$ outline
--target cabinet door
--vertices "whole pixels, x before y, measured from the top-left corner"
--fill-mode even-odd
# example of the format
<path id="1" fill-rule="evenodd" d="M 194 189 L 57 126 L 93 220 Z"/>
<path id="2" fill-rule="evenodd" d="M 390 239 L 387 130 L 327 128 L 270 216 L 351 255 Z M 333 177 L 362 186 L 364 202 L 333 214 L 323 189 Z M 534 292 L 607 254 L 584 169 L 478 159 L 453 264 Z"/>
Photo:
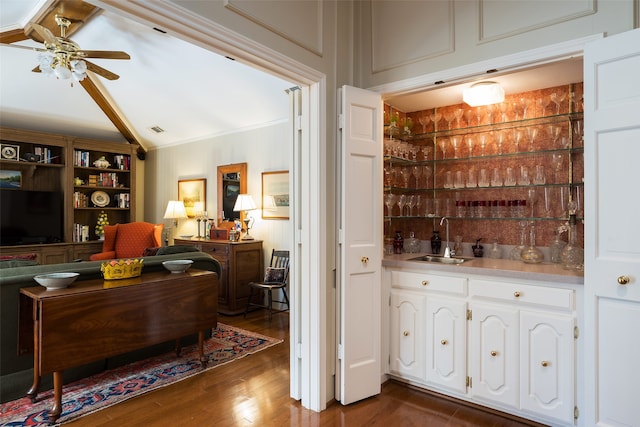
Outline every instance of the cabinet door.
<path id="1" fill-rule="evenodd" d="M 470 354 L 471 383 L 470 394 L 475 398 L 496 402 L 516 407 L 518 403 L 518 365 L 519 361 L 518 348 L 518 313 L 516 309 L 494 304 L 472 304 L 472 310 Z"/>
<path id="2" fill-rule="evenodd" d="M 574 363 L 574 352 L 573 319 L 569 316 L 552 315 L 548 313 L 523 311 L 520 315 L 520 405 L 521 409 L 534 412 L 569 424 L 573 422 L 575 368 Z"/>
<path id="3" fill-rule="evenodd" d="M 427 349 L 426 376 L 427 382 L 432 383 L 462 393 L 466 392 L 466 302 L 462 300 L 428 296 L 426 312 L 426 343 Z"/>
<path id="4" fill-rule="evenodd" d="M 405 378 L 414 379 L 424 383 L 425 377 L 425 342 L 423 333 L 424 317 L 424 309 L 426 296 L 412 293 L 392 291 L 391 296 L 391 332 L 390 367 L 391 373 L 397 374 Z"/>

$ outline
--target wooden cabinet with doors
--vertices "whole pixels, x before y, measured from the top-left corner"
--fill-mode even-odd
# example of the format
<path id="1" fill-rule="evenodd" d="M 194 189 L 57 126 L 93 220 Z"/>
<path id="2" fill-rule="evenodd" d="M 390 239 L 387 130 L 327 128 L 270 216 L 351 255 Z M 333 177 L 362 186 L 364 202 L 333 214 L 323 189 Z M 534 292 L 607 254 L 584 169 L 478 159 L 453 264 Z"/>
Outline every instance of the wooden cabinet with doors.
<path id="1" fill-rule="evenodd" d="M 262 250 L 262 240 L 253 240 L 233 242 L 222 240 L 221 241 L 198 238 L 184 239 L 178 238 L 174 239 L 175 245 L 192 245 L 216 259 L 221 264 L 221 273 L 219 280 L 218 311 L 223 314 L 234 315 L 244 313 L 249 293 L 248 283 L 254 281 L 262 281 L 264 273 Z"/>

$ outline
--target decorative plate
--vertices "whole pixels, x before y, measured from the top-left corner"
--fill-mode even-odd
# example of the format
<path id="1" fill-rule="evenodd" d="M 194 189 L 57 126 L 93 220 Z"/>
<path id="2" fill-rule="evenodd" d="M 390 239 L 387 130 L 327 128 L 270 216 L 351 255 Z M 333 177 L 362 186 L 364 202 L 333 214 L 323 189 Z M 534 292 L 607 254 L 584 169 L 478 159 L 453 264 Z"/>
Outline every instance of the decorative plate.
<path id="1" fill-rule="evenodd" d="M 104 207 L 108 205 L 110 201 L 110 197 L 109 196 L 106 192 L 102 191 L 96 191 L 91 194 L 91 200 L 94 205 L 98 207 Z"/>

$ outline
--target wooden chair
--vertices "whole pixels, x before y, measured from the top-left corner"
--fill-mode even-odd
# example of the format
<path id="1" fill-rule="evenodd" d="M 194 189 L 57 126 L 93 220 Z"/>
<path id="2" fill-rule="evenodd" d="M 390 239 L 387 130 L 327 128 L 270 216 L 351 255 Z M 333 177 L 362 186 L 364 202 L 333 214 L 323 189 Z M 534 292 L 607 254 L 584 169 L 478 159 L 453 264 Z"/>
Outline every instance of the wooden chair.
<path id="1" fill-rule="evenodd" d="M 269 309 L 269 320 L 271 320 L 273 312 L 284 312 L 289 310 L 289 301 L 286 288 L 288 282 L 290 259 L 289 251 L 285 250 L 274 250 L 272 252 L 270 264 L 265 271 L 265 276 L 263 282 L 252 282 L 248 283 L 250 291 L 244 316 L 246 317 L 247 313 L 260 309 Z M 281 289 L 284 300 L 273 300 L 273 290 Z M 278 310 L 273 309 L 273 302 L 287 305 L 286 309 Z M 255 289 L 257 296 L 261 298 L 261 303 L 256 303 L 252 302 L 254 294 Z M 267 291 L 267 304 L 264 304 L 264 296 L 262 291 Z"/>

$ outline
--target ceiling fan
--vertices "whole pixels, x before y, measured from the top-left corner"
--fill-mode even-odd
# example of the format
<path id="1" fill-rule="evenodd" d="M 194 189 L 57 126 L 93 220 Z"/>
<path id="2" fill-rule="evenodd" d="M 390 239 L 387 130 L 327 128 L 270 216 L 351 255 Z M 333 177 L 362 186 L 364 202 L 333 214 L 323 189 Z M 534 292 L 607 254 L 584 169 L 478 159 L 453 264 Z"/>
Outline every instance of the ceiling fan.
<path id="1" fill-rule="evenodd" d="M 44 48 L 37 48 L 8 44 L 8 46 L 32 50 L 40 52 L 38 59 L 39 63 L 32 71 L 39 72 L 62 79 L 72 79 L 76 81 L 82 81 L 86 76 L 86 70 L 91 71 L 109 80 L 116 80 L 120 76 L 87 60 L 86 58 L 98 58 L 127 60 L 131 58 L 126 52 L 118 51 L 86 50 L 81 49 L 77 43 L 66 37 L 66 33 L 71 24 L 71 20 L 62 16 L 55 15 L 55 21 L 60 29 L 60 36 L 56 37 L 48 28 L 36 23 L 29 24 L 44 41 Z"/>

